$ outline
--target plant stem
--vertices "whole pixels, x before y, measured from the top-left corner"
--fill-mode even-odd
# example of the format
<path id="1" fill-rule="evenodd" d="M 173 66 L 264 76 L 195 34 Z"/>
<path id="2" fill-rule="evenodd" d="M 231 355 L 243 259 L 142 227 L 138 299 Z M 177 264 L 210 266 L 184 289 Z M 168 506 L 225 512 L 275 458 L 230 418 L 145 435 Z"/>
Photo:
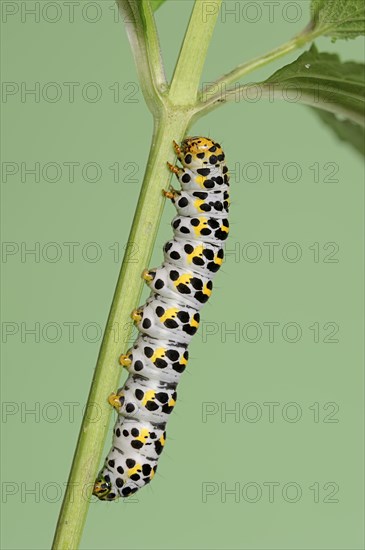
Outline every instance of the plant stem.
<path id="1" fill-rule="evenodd" d="M 116 0 L 118 8 L 125 23 L 125 29 L 129 40 L 137 71 L 139 81 L 143 95 L 148 106 L 153 115 L 158 118 L 160 114 L 162 99 L 161 95 L 167 88 L 167 83 L 163 66 L 157 31 L 155 22 L 149 2 L 145 0 Z"/>
<path id="2" fill-rule="evenodd" d="M 295 38 L 261 56 L 237 66 L 235 69 L 213 82 L 212 86 L 227 86 L 237 82 L 243 78 L 246 75 L 268 64 L 273 61 L 282 57 L 295 50 L 299 47 L 297 39 Z"/>
<path id="3" fill-rule="evenodd" d="M 207 2 L 204 0 L 196 0 L 180 52 L 178 61 L 176 65 L 169 94 L 169 99 L 173 104 L 184 105 L 195 104 L 201 76 L 207 53 L 210 42 L 219 12 L 222 0 L 216 0 L 213 2 Z"/>
<path id="4" fill-rule="evenodd" d="M 297 49 L 301 48 L 306 44 L 316 38 L 320 33 L 311 30 L 311 26 L 307 26 L 303 31 L 287 42 L 261 56 L 239 65 L 232 71 L 224 75 L 212 83 L 207 90 L 203 90 L 199 95 L 200 100 L 197 108 L 195 117 L 198 118 L 209 111 L 226 101 L 226 97 L 230 92 L 229 85 L 236 84 L 245 76 L 258 69 L 267 65 L 273 61 L 278 59 Z"/>
<path id="5" fill-rule="evenodd" d="M 143 284 L 141 277 L 142 270 L 148 265 L 155 240 L 165 200 L 161 191 L 168 186 L 169 174 L 166 165 L 166 160 L 173 162 L 174 156 L 172 139 L 182 140 L 189 121 L 189 115 L 184 111 L 178 111 L 172 115 L 164 117 L 156 127 L 139 200 L 128 241 L 129 245 L 133 244 L 137 254 L 130 257 L 127 248 L 114 296 L 92 383 L 85 414 L 82 424 L 64 500 L 59 519 L 53 544 L 53 549 L 71 550 L 78 548 L 88 508 L 93 485 L 97 472 L 105 439 L 108 429 L 112 409 L 107 401 L 108 395 L 116 389 L 120 375 L 119 356 L 123 350 L 115 329 L 128 340 L 128 335 L 123 329 L 131 324 L 130 313 L 138 304 Z M 96 423 L 89 411 L 96 405 L 101 419 Z"/>

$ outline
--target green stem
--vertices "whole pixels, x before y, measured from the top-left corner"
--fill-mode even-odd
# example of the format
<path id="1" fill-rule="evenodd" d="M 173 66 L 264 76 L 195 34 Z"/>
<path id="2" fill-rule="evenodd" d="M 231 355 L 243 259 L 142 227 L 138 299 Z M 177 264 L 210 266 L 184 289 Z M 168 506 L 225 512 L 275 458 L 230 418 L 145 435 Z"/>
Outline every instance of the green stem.
<path id="1" fill-rule="evenodd" d="M 233 84 L 237 85 L 243 77 L 258 69 L 267 65 L 273 61 L 279 59 L 291 52 L 301 48 L 306 44 L 314 39 L 322 33 L 311 30 L 311 26 L 309 26 L 289 41 L 259 57 L 253 59 L 238 66 L 230 72 L 224 75 L 212 83 L 207 90 L 203 90 L 199 95 L 200 100 L 196 110 L 196 119 L 226 101 L 226 96 L 232 91 L 228 87 Z"/>
<path id="2" fill-rule="evenodd" d="M 196 0 L 179 56 L 174 73 L 169 96 L 170 101 L 174 104 L 183 105 L 195 104 L 201 76 L 211 38 L 213 33 L 222 0 L 216 0 L 213 2 L 207 2 L 204 0 Z"/>
<path id="3" fill-rule="evenodd" d="M 157 31 L 150 4 L 144 0 L 116 0 L 120 12 L 122 16 L 134 59 L 142 92 L 148 107 L 155 117 L 159 117 L 163 101 L 162 94 L 167 89 L 167 84 L 163 66 Z"/>
<path id="4" fill-rule="evenodd" d="M 165 200 L 162 194 L 162 189 L 167 187 L 171 176 L 166 166 L 166 161 L 173 161 L 175 157 L 172 146 L 172 140 L 181 141 L 192 119 L 193 111 L 190 106 L 194 106 L 205 57 L 218 12 L 208 18 L 205 24 L 202 18 L 203 0 L 196 0 L 195 5 L 175 72 L 170 94 L 163 100 L 157 92 L 150 89 L 148 96 L 151 103 L 152 94 L 157 108 L 153 108 L 155 124 L 150 154 L 128 242 L 138 254 L 129 259 L 128 248 L 122 265 L 98 359 L 79 436 L 66 491 L 57 526 L 52 550 L 77 550 L 80 541 L 88 509 L 94 481 L 97 473 L 108 428 L 112 409 L 107 401 L 108 395 L 116 389 L 120 377 L 119 356 L 123 350 L 121 344 L 115 336 L 115 328 L 131 326 L 130 313 L 138 304 L 143 284 L 141 277 L 142 270 L 149 264 Z M 96 405 L 102 417 L 96 423 L 88 413 Z M 187 85 L 192 72 L 194 85 Z M 137 36 L 133 35 L 130 40 L 135 42 Z M 133 5 L 123 0 L 122 5 Z M 148 48 L 145 52 L 150 63 Z M 200 39 L 194 38 L 195 32 Z M 125 331 L 126 341 L 129 335 Z M 218 7 L 221 0 L 216 0 Z"/>
<path id="5" fill-rule="evenodd" d="M 101 419 L 97 422 L 93 421 L 92 414 L 85 414 L 81 428 L 65 496 L 61 511 L 53 544 L 53 549 L 77 549 L 79 543 L 89 504 L 93 483 L 97 473 L 108 428 L 112 409 L 107 401 L 108 395 L 116 390 L 120 376 L 120 369 L 118 358 L 122 351 L 120 339 L 115 334 L 123 334 L 127 342 L 129 334 L 123 328 L 131 326 L 130 313 L 138 304 L 143 284 L 141 277 L 142 270 L 148 265 L 155 240 L 165 200 L 162 194 L 162 188 L 167 188 L 170 176 L 166 166 L 166 159 L 173 163 L 174 157 L 172 139 L 181 140 L 186 130 L 189 119 L 186 112 L 179 112 L 160 121 L 154 133 L 151 150 L 137 208 L 128 241 L 129 245 L 133 245 L 137 253 L 129 259 L 128 248 L 122 265 L 96 367 L 87 404 L 86 411 L 90 411 L 96 405 Z"/>
<path id="6" fill-rule="evenodd" d="M 213 82 L 213 86 L 217 85 L 228 86 L 233 83 L 236 83 L 248 74 L 270 63 L 275 60 L 280 58 L 295 50 L 300 47 L 297 38 L 294 38 L 286 43 L 285 43 L 261 56 L 239 65 L 233 70 L 217 80 L 218 81 Z"/>

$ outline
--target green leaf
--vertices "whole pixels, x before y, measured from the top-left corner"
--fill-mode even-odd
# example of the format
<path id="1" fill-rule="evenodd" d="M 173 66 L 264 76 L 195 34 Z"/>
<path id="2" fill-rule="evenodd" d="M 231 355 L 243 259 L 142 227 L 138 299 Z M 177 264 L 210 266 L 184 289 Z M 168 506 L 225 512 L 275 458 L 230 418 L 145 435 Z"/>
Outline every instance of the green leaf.
<path id="1" fill-rule="evenodd" d="M 150 0 L 151 6 L 153 11 L 155 12 L 166 0 Z"/>
<path id="2" fill-rule="evenodd" d="M 350 144 L 360 153 L 365 156 L 365 128 L 348 120 L 340 120 L 335 114 L 317 109 L 312 110 L 318 115 L 325 125 L 331 128 L 340 140 Z"/>
<path id="3" fill-rule="evenodd" d="M 364 126 L 365 122 L 365 64 L 354 62 L 341 62 L 337 54 L 319 53 L 313 44 L 310 50 L 301 55 L 297 60 L 274 73 L 271 77 L 261 84 L 266 96 L 271 95 L 276 98 L 280 98 L 292 102 L 301 102 L 323 110 L 338 114 Z"/>
<path id="4" fill-rule="evenodd" d="M 332 37 L 334 40 L 338 38 L 343 39 L 352 39 L 365 34 L 365 4 L 364 0 L 312 0 L 311 5 L 312 20 L 311 25 L 315 35 L 323 35 Z"/>

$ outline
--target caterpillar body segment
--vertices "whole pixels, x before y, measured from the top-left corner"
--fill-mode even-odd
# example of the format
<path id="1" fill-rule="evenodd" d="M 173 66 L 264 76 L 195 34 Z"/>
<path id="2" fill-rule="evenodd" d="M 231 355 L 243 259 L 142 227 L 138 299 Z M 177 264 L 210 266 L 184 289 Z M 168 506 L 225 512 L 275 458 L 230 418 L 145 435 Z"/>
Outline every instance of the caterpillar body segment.
<path id="1" fill-rule="evenodd" d="M 165 445 L 167 421 L 175 406 L 177 398 L 177 385 L 188 363 L 188 346 L 199 325 L 201 308 L 210 298 L 213 286 L 212 279 L 221 266 L 224 258 L 224 244 L 229 232 L 228 214 L 229 208 L 229 173 L 224 161 L 225 157 L 220 145 L 209 138 L 201 137 L 188 137 L 179 145 L 174 141 L 174 148 L 182 167 L 167 163 L 170 170 L 175 174 L 181 185 L 181 190 L 170 189 L 162 192 L 176 206 L 177 214 L 172 222 L 174 236 L 163 246 L 164 262 L 160 267 L 144 270 L 142 277 L 151 290 L 151 294 L 144 305 L 133 311 L 131 316 L 139 332 L 133 345 L 120 359 L 120 363 L 128 370 L 128 377 L 123 387 L 109 397 L 109 401 L 119 414 L 114 428 L 112 447 L 95 482 L 93 493 L 101 500 L 111 501 L 119 497 L 128 497 L 152 480 L 156 472 L 159 458 Z"/>
<path id="2" fill-rule="evenodd" d="M 145 378 L 153 380 L 158 380 L 173 384 L 177 384 L 181 375 L 186 368 L 189 356 L 187 346 L 175 345 L 171 342 L 160 342 L 143 334 L 139 334 L 132 348 L 129 349 L 123 360 L 130 375 L 139 375 Z"/>
<path id="3" fill-rule="evenodd" d="M 190 217 L 181 216 L 177 216 L 173 219 L 171 224 L 174 230 L 175 236 L 177 238 L 183 239 L 185 237 L 191 240 L 199 240 L 204 239 L 206 242 L 219 245 L 219 244 L 227 239 L 229 230 L 229 223 L 227 217 L 217 218 L 206 215 L 202 216 Z"/>
<path id="4" fill-rule="evenodd" d="M 117 400 L 113 398 L 113 406 L 117 409 L 118 414 L 126 418 L 143 421 L 150 421 L 156 424 L 166 423 L 168 416 L 172 411 L 176 403 L 176 387 L 177 383 L 170 383 L 154 379 L 147 380 L 138 375 L 130 375 L 124 386 L 118 390 L 116 395 L 120 403 L 114 404 Z"/>
<path id="5" fill-rule="evenodd" d="M 145 305 L 137 311 L 139 313 L 134 315 L 135 323 L 139 331 L 153 338 L 157 338 L 160 340 L 175 340 L 180 343 L 184 344 L 188 344 L 199 326 L 200 316 L 197 309 L 188 305 L 182 305 L 169 299 L 160 297 L 158 294 L 152 294 L 147 300 Z"/>
<path id="6" fill-rule="evenodd" d="M 198 274 L 192 270 L 188 271 L 180 267 L 168 262 L 164 262 L 162 266 L 148 271 L 148 275 L 149 279 L 147 283 L 151 290 L 158 293 L 161 297 L 176 300 L 181 304 L 187 304 L 198 309 L 209 299 L 213 287 L 211 278 Z"/>
<path id="7" fill-rule="evenodd" d="M 175 263 L 176 266 L 181 267 L 187 270 L 191 270 L 195 273 L 211 277 L 217 272 L 223 263 L 224 255 L 223 245 L 215 245 L 211 243 L 207 243 L 202 241 L 194 241 L 187 239 L 180 239 L 175 237 L 174 239 L 167 242 L 164 246 L 164 252 L 165 262 Z"/>
<path id="8" fill-rule="evenodd" d="M 217 217 L 227 216 L 229 208 L 229 194 L 228 190 L 216 190 L 211 192 L 205 191 L 183 191 L 174 193 L 170 192 L 166 196 L 171 199 L 179 215 L 182 216 L 192 217 L 206 214 L 207 213 L 212 216 Z"/>

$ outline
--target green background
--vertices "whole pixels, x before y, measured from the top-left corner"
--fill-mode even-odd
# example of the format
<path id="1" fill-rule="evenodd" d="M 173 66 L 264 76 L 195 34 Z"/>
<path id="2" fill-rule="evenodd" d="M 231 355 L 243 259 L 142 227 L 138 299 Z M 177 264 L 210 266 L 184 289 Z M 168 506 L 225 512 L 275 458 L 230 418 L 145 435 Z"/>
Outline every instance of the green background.
<path id="1" fill-rule="evenodd" d="M 195 123 L 191 133 L 211 136 L 223 144 L 232 176 L 231 230 L 225 264 L 217 276 L 212 300 L 203 310 L 199 334 L 192 340 L 190 365 L 179 386 L 178 404 L 168 426 L 168 440 L 155 481 L 132 500 L 104 503 L 92 500 L 81 545 L 83 549 L 227 548 L 254 549 L 363 549 L 363 290 L 363 201 L 364 172 L 360 155 L 334 137 L 311 110 L 297 103 L 264 101 L 231 103 Z M 76 5 L 73 23 L 62 1 L 60 21 L 48 22 L 57 15 L 52 6 L 36 20 L 20 10 L 34 8 L 35 2 L 12 2 L 20 11 L 4 21 L 3 80 L 21 88 L 39 83 L 40 95 L 21 97 L 20 91 L 2 100 L 3 120 L 7 142 L 2 149 L 3 169 L 18 168 L 17 174 L 3 178 L 3 267 L 2 310 L 3 334 L 2 503 L 2 548 L 7 549 L 45 549 L 50 547 L 100 344 L 100 331 L 105 324 L 140 187 L 151 139 L 152 120 L 143 100 L 122 22 L 114 22 L 113 2 L 97 2 L 102 15 L 94 24 L 89 21 L 98 15 L 91 3 L 85 16 Z M 309 2 L 279 2 L 272 21 L 263 2 L 225 2 L 226 17 L 219 17 L 202 79 L 207 83 L 240 63 L 285 41 L 305 26 L 309 16 Z M 192 3 L 186 0 L 168 2 L 156 15 L 167 73 L 171 76 Z M 364 39 L 333 44 L 327 38 L 316 41 L 320 50 L 340 53 L 343 60 L 362 60 Z M 166 204 L 151 265 L 161 264 L 161 246 L 171 235 L 172 205 Z M 95 81 L 102 93 L 95 103 L 82 97 L 81 88 Z M 255 74 L 250 80 L 268 76 L 297 53 Z M 38 162 L 45 173 L 38 180 L 23 171 Z M 74 102 L 70 102 L 65 82 L 78 82 Z M 62 93 L 58 101 L 50 102 L 52 81 Z M 102 172 L 93 183 L 95 171 L 81 168 L 94 161 Z M 77 162 L 73 183 L 64 163 Z M 24 248 L 39 247 L 39 256 L 24 255 Z M 74 261 L 70 261 L 68 243 L 76 243 Z M 116 182 L 110 166 L 119 163 L 120 173 Z M 277 323 L 273 339 L 269 337 L 268 323 Z M 39 323 L 39 337 L 25 332 Z M 278 163 L 271 182 L 268 163 Z M 270 262 L 268 242 L 277 244 Z M 228 408 L 238 410 L 238 416 L 224 413 Z M 269 417 L 269 403 L 274 403 L 274 416 Z M 70 323 L 74 323 L 74 338 L 69 337 Z M 110 447 L 112 424 L 104 452 Z M 120 90 L 119 101 L 109 87 Z M 269 484 L 275 484 L 274 496 L 269 494 Z M 240 5 L 236 16 L 226 14 Z"/>

